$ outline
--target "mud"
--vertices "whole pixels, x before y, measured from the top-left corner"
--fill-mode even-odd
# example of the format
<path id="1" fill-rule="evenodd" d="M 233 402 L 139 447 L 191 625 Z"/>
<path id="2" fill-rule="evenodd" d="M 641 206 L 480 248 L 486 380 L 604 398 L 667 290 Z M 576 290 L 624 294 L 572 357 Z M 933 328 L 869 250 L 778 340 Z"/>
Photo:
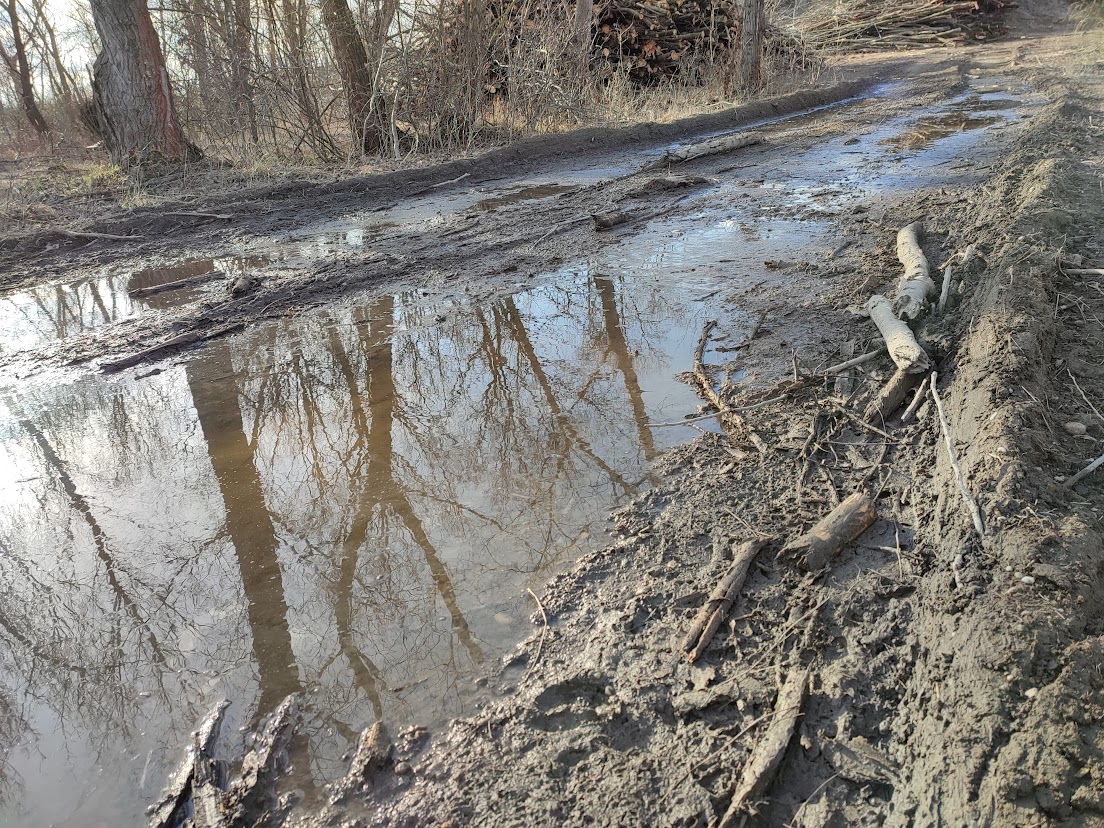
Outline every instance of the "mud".
<path id="1" fill-rule="evenodd" d="M 168 208 L 105 218 L 95 230 L 144 236 L 134 243 L 66 240 L 40 233 L 5 240 L 7 338 L 0 355 L 8 464 L 3 535 L 13 602 L 4 603 L 3 812 L 25 823 L 137 821 L 213 701 L 234 699 L 218 752 L 238 758 L 259 720 L 290 692 L 308 700 L 274 823 L 414 825 L 710 825 L 723 813 L 786 675 L 811 667 L 805 710 L 750 825 L 1095 824 L 1104 819 L 1101 485 L 1092 477 L 1070 490 L 1062 482 L 1100 452 L 1104 300 L 1101 278 L 1070 272 L 1100 267 L 1100 77 L 1042 70 L 1085 42 L 1055 38 L 903 60 L 886 76 L 680 125 L 549 139 L 443 168 L 312 188 L 288 187 L 204 205 L 234 220 L 174 217 Z M 891 372 L 886 359 L 836 382 L 786 382 L 879 344 L 857 306 L 893 280 L 895 228 L 919 217 L 933 263 L 977 242 L 984 257 L 958 276 L 950 313 L 924 323 L 961 463 L 987 521 L 983 538 L 973 536 L 930 402 L 915 421 L 860 428 L 850 415 Z M 856 488 L 877 495 L 879 520 L 821 574 L 806 574 L 768 547 L 702 662 L 689 666 L 678 644 L 738 539 L 793 537 Z M 769 452 L 702 418 L 690 386 L 679 383 L 704 321 L 719 320 L 704 359 Z M 675 141 L 753 125 L 763 145 L 686 165 L 678 188 L 635 172 Z M 324 785 L 340 778 L 360 728 L 379 719 L 392 731 L 393 759 L 362 792 L 331 808 Z M 231 326 L 244 331 L 157 354 L 110 378 L 100 368 L 171 337 Z M 615 207 L 635 216 L 627 225 L 596 233 L 587 215 Z M 620 505 L 603 549 L 603 514 Z"/>

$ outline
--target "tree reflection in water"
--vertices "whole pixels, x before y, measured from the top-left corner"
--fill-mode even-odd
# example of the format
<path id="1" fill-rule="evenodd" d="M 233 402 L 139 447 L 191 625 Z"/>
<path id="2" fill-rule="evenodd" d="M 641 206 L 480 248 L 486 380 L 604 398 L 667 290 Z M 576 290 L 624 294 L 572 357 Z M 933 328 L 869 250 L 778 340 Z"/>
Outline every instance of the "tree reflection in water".
<path id="1" fill-rule="evenodd" d="M 144 381 L 101 382 L 4 398 L 3 450 L 9 471 L 0 516 L 0 580 L 13 587 L 0 595 L 0 737 L 6 752 L 0 823 L 27 806 L 26 824 L 103 819 L 134 823 L 176 759 L 191 727 L 218 696 L 234 699 L 234 723 L 250 725 L 290 692 L 303 692 L 308 715 L 299 786 L 334 776 L 359 728 L 372 721 L 436 723 L 473 703 L 473 678 L 528 631 L 526 590 L 594 544 L 608 508 L 647 487 L 658 436 L 647 423 L 688 411 L 693 395 L 669 379 L 689 358 L 700 319 L 690 303 L 631 281 L 582 272 L 562 274 L 554 283 L 487 306 L 402 294 L 269 326 L 242 339 L 211 342 L 179 367 Z M 64 791 L 46 799 L 46 783 Z"/>

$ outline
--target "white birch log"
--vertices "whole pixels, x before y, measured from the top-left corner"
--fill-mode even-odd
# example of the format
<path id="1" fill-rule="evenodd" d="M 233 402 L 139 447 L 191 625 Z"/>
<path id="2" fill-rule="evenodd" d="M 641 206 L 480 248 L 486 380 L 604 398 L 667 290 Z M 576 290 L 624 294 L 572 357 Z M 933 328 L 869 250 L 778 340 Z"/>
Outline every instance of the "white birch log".
<path id="1" fill-rule="evenodd" d="M 871 318 L 884 338 L 891 358 L 900 369 L 909 373 L 922 373 L 930 370 L 931 364 L 928 355 L 918 343 L 908 325 L 897 318 L 888 299 L 876 294 L 869 299 L 865 306 Z"/>
<path id="2" fill-rule="evenodd" d="M 897 257 L 906 270 L 899 282 L 893 310 L 899 318 L 915 319 L 924 309 L 928 296 L 935 292 L 936 286 L 930 275 L 929 265 L 919 243 L 919 238 L 923 231 L 921 223 L 915 222 L 899 230 L 897 238 Z"/>

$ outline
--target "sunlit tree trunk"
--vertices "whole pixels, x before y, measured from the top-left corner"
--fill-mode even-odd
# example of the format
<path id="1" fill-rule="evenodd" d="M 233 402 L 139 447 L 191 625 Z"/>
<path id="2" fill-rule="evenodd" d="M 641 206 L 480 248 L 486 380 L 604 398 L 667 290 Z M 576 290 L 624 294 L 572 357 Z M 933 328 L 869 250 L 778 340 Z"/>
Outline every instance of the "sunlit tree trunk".
<path id="1" fill-rule="evenodd" d="M 50 130 L 37 104 L 29 63 L 27 57 L 24 37 L 19 22 L 16 0 L 3 0 L 3 7 L 9 19 L 10 30 L 12 39 L 12 54 L 0 45 L 0 56 L 14 79 L 21 105 L 35 131 L 41 135 L 49 134 Z"/>
<path id="2" fill-rule="evenodd" d="M 764 21 L 764 0 L 744 0 L 742 18 L 741 41 L 741 83 L 748 90 L 760 89 L 761 84 L 761 59 L 763 47 Z"/>
<path id="3" fill-rule="evenodd" d="M 348 116 L 354 144 L 358 152 L 374 152 L 379 146 L 379 132 L 369 127 L 369 119 L 372 112 L 373 83 L 366 50 L 347 0 L 321 0 L 322 17 L 331 41 L 338 69 L 341 76 L 348 108 Z"/>
<path id="4" fill-rule="evenodd" d="M 102 49 L 94 63 L 93 96 L 89 121 L 97 128 L 114 162 L 124 167 L 161 162 L 177 162 L 186 160 L 192 152 L 177 116 L 161 46 L 144 0 L 89 0 Z"/>

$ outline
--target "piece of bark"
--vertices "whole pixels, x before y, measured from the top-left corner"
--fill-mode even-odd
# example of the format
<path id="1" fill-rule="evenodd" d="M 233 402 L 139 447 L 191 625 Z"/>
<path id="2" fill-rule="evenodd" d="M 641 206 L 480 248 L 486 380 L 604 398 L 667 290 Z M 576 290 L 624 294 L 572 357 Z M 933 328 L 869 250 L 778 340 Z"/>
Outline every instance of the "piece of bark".
<path id="1" fill-rule="evenodd" d="M 379 771 L 386 766 L 391 757 L 392 746 L 381 721 L 377 721 L 373 726 L 362 731 L 347 774 L 331 787 L 330 805 L 337 805 L 370 786 Z"/>
<path id="2" fill-rule="evenodd" d="M 743 768 L 728 809 L 718 824 L 720 828 L 729 828 L 736 825 L 742 814 L 752 813 L 752 799 L 760 795 L 769 785 L 790 741 L 803 704 L 810 670 L 795 667 L 791 671 L 777 697 L 771 722 L 762 739 L 756 744 Z"/>
<path id="3" fill-rule="evenodd" d="M 231 786 L 230 795 L 232 803 L 231 824 L 255 824 L 259 816 L 275 809 L 277 805 L 277 781 L 288 764 L 287 749 L 298 723 L 299 711 L 297 696 L 293 694 L 286 697 L 269 718 L 256 738 L 254 746 L 243 758 L 239 777 Z"/>
<path id="4" fill-rule="evenodd" d="M 925 373 L 931 369 L 931 362 L 925 350 L 920 346 L 908 325 L 897 318 L 889 301 L 883 296 L 876 294 L 866 302 L 866 308 L 872 320 L 885 340 L 890 355 L 896 365 L 903 370 L 910 373 Z"/>
<path id="5" fill-rule="evenodd" d="M 662 158 L 645 166 L 642 171 L 661 169 L 672 164 L 685 162 L 696 158 L 728 152 L 762 143 L 764 137 L 755 133 L 737 133 L 708 140 L 667 151 Z"/>
<path id="6" fill-rule="evenodd" d="M 856 492 L 849 496 L 803 535 L 787 543 L 781 550 L 782 555 L 792 554 L 801 555 L 800 566 L 807 571 L 814 572 L 823 569 L 842 547 L 856 538 L 873 523 L 877 515 L 874 499 L 864 492 Z"/>
<path id="7" fill-rule="evenodd" d="M 893 308 L 894 313 L 900 318 L 915 319 L 925 308 L 928 296 L 935 292 L 936 286 L 930 275 L 929 265 L 919 243 L 919 238 L 923 232 L 922 224 L 917 221 L 899 230 L 897 238 L 897 256 L 905 271 L 899 282 Z"/>
<path id="8" fill-rule="evenodd" d="M 758 553 L 766 544 L 767 540 L 746 541 L 736 548 L 733 562 L 725 575 L 717 585 L 697 615 L 693 624 L 684 641 L 682 648 L 688 655 L 688 660 L 692 663 L 699 659 L 708 646 L 720 625 L 727 615 L 744 583 L 751 564 Z"/>
<path id="9" fill-rule="evenodd" d="M 229 707 L 230 701 L 221 700 L 208 712 L 195 732 L 181 763 L 170 779 L 159 800 L 147 809 L 149 817 L 148 828 L 171 828 L 185 819 L 184 808 L 193 792 L 196 779 L 197 760 L 215 762 L 210 754 L 214 747 L 225 711 Z"/>
<path id="10" fill-rule="evenodd" d="M 602 213 L 590 215 L 595 230 L 606 230 L 625 223 L 633 217 L 630 213 L 618 211 L 611 211 Z"/>
<path id="11" fill-rule="evenodd" d="M 869 423 L 884 422 L 902 405 L 910 390 L 918 385 L 925 378 L 922 374 L 911 373 L 898 369 L 882 388 L 877 396 L 868 405 L 863 416 L 863 421 Z"/>

